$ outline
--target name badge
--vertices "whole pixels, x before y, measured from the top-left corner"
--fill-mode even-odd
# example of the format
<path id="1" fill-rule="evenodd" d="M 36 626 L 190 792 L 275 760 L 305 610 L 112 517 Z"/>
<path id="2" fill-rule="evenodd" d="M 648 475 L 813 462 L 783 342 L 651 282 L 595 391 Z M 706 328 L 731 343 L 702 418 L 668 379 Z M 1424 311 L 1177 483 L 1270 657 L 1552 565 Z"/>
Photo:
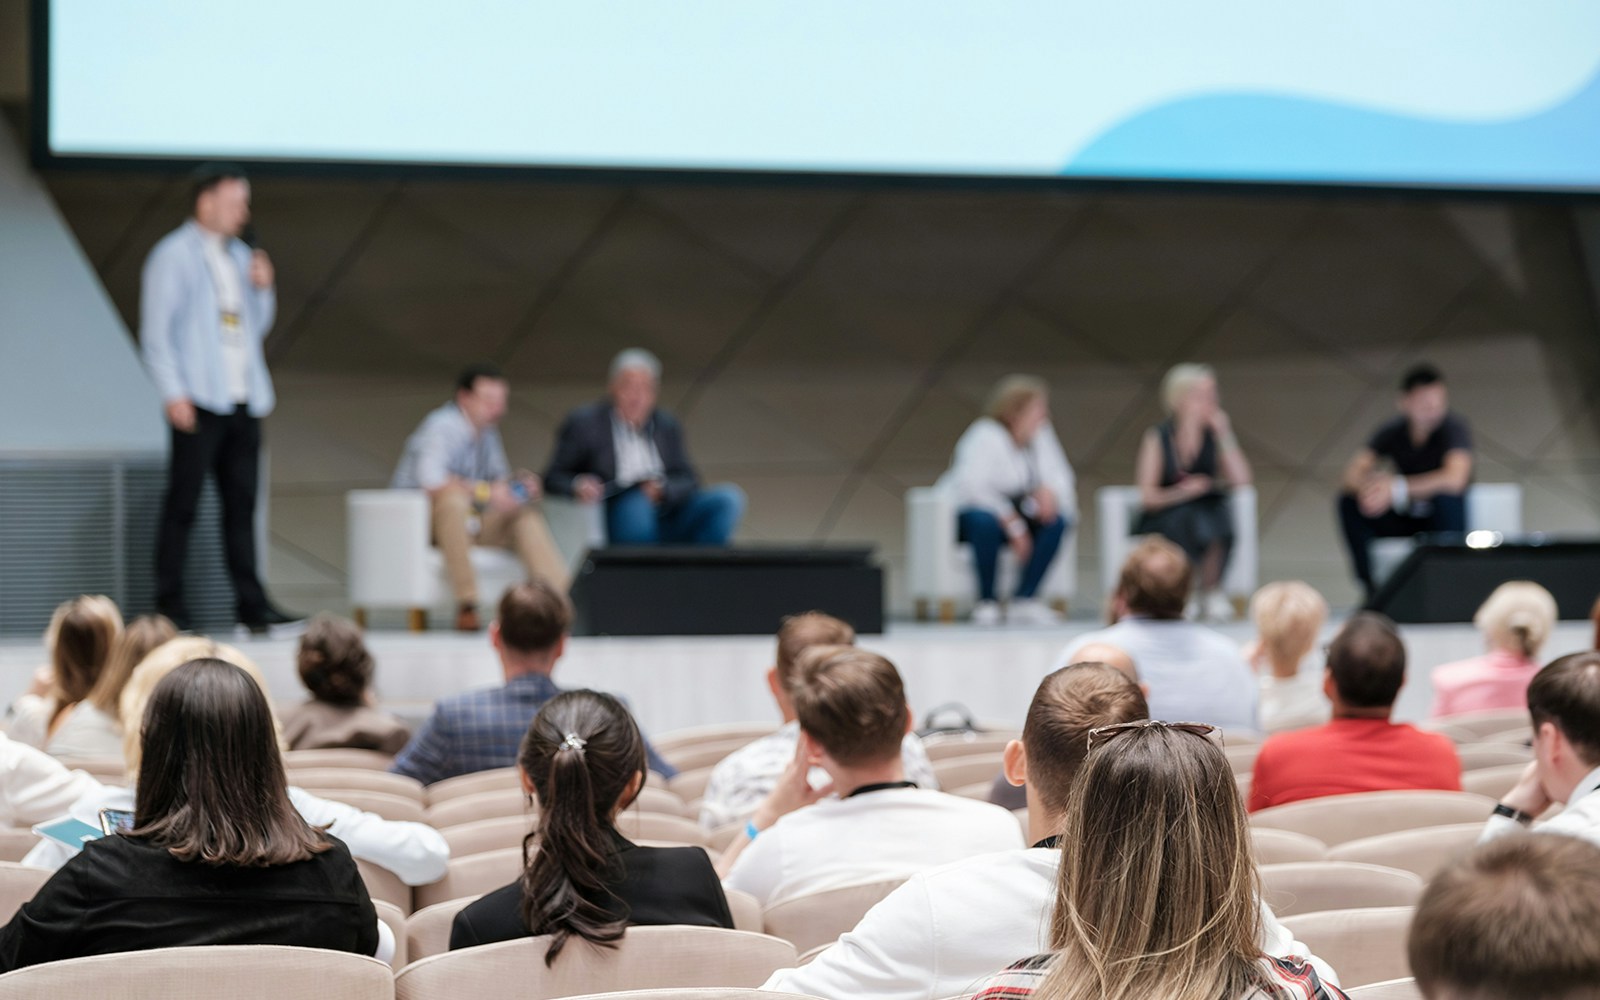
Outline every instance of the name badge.
<path id="1" fill-rule="evenodd" d="M 236 331 L 240 329 L 242 325 L 240 315 L 235 312 L 225 312 L 221 312 L 221 324 L 224 329 L 230 331 Z"/>

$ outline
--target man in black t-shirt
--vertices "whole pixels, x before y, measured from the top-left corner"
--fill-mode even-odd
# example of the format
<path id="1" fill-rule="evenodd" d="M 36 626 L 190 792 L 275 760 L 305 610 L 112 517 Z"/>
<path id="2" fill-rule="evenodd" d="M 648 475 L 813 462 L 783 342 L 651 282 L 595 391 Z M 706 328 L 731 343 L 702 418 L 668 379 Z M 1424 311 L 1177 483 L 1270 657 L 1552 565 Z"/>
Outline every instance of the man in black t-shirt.
<path id="1" fill-rule="evenodd" d="M 1353 570 L 1370 598 L 1374 589 L 1368 544 L 1377 537 L 1402 537 L 1425 533 L 1464 533 L 1466 526 L 1465 492 L 1471 480 L 1473 464 L 1471 434 L 1464 420 L 1450 412 L 1444 376 L 1433 365 L 1419 364 L 1408 371 L 1401 382 L 1400 415 L 1383 424 L 1351 460 L 1344 473 L 1338 507 L 1343 533 L 1350 551 Z"/>

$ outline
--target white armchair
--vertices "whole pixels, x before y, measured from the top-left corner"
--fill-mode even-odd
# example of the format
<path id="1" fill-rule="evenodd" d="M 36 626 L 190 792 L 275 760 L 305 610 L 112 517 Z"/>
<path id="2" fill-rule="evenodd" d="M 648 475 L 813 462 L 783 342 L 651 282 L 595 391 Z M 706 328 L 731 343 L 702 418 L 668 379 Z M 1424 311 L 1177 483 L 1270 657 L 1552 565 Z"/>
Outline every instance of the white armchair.
<path id="1" fill-rule="evenodd" d="M 1519 534 L 1523 531 L 1523 493 L 1519 483 L 1474 483 L 1468 487 L 1466 495 L 1466 531 L 1493 531 L 1508 536 Z M 1416 540 L 1411 537 L 1374 538 L 1369 549 L 1374 585 L 1380 586 L 1415 548 Z"/>
<path id="2" fill-rule="evenodd" d="M 929 618 L 931 609 L 937 607 L 940 621 L 954 621 L 958 610 L 967 611 L 977 599 L 976 579 L 969 547 L 957 541 L 957 510 L 950 490 L 935 486 L 914 488 L 906 492 L 907 560 L 908 588 L 919 619 Z M 1040 588 L 1039 598 L 1062 610 L 1075 595 L 1078 523 L 1072 524 Z M 998 572 L 1000 593 L 1005 594 L 1014 587 L 1020 570 L 1009 548 L 1002 550 Z"/>
<path id="3" fill-rule="evenodd" d="M 1108 486 L 1097 491 L 1096 499 L 1099 522 L 1099 550 L 1102 593 L 1109 595 L 1116 587 L 1122 566 L 1135 542 L 1132 529 L 1141 507 L 1138 488 L 1134 486 Z M 1223 590 L 1240 609 L 1257 588 L 1259 569 L 1257 494 L 1253 486 L 1240 486 L 1231 490 L 1230 503 L 1235 538 L 1229 565 L 1223 580 Z"/>
<path id="4" fill-rule="evenodd" d="M 352 490 L 347 494 L 349 599 L 359 622 L 369 609 L 398 607 L 407 609 L 412 630 L 426 629 L 428 610 L 449 611 L 453 599 L 440 552 L 431 544 L 430 507 L 425 491 L 409 489 Z M 599 505 L 583 505 L 561 498 L 545 498 L 541 506 L 555 543 L 570 565 L 575 567 L 588 549 L 606 545 L 604 518 Z M 504 549 L 474 545 L 470 554 L 481 594 L 498 596 L 507 588 L 525 579 L 525 572 L 513 553 Z"/>

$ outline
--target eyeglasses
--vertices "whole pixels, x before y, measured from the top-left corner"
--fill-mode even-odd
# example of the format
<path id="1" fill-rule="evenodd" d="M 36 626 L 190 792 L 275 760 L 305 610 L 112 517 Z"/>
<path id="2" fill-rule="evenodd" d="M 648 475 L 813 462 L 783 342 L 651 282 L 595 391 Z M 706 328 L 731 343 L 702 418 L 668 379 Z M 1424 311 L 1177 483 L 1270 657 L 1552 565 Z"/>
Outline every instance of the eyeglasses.
<path id="1" fill-rule="evenodd" d="M 1091 751 L 1119 735 L 1129 731 L 1158 727 L 1180 731 L 1203 737 L 1210 740 L 1220 747 L 1224 745 L 1223 733 L 1220 728 L 1209 724 L 1193 722 L 1169 722 L 1147 719 L 1093 728 L 1087 733 L 1087 749 Z"/>

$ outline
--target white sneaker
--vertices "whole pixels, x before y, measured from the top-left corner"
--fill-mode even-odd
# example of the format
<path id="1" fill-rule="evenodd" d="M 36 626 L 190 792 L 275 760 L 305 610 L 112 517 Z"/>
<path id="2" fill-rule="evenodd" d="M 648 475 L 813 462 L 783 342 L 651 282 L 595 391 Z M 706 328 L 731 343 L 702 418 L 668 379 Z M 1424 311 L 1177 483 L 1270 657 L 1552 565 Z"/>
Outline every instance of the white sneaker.
<path id="1" fill-rule="evenodd" d="M 1219 590 L 1207 595 L 1204 601 L 1205 616 L 1208 620 L 1221 623 L 1235 621 L 1235 608 L 1225 593 Z"/>
<path id="2" fill-rule="evenodd" d="M 994 601 L 979 601 L 974 607 L 971 618 L 971 623 L 976 626 L 985 627 L 993 627 L 1002 624 L 1002 612 L 998 603 Z"/>
<path id="3" fill-rule="evenodd" d="M 1030 626 L 1052 626 L 1061 624 L 1062 620 L 1060 615 L 1042 601 L 1035 599 L 1012 600 L 1008 608 L 1006 617 L 1008 624 Z"/>

